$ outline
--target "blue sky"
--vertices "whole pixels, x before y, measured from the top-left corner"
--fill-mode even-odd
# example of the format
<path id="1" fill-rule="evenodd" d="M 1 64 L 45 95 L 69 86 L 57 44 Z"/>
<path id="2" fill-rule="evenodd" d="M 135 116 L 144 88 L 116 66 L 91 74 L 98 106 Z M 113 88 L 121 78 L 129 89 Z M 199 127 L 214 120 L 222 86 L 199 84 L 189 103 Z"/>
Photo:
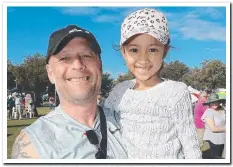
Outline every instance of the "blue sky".
<path id="1" fill-rule="evenodd" d="M 111 73 L 112 77 L 117 77 L 118 74 L 124 73 L 128 70 L 119 51 L 115 51 L 112 46 L 119 43 L 120 39 L 120 27 L 121 23 L 126 16 L 132 12 L 143 7 L 57 7 L 8 7 L 7 12 L 7 57 L 15 64 L 22 63 L 25 57 L 37 53 L 44 55 L 46 54 L 49 36 L 53 31 L 66 26 L 69 24 L 75 24 L 90 31 L 95 35 L 101 46 L 102 50 L 103 71 Z M 171 45 L 176 48 L 170 50 L 169 54 L 165 60 L 167 62 L 178 60 L 186 64 L 190 67 L 199 67 L 202 61 L 208 59 L 218 59 L 225 63 L 226 63 L 226 11 L 225 7 L 153 7 L 156 9 L 164 12 L 168 20 L 171 36 Z"/>

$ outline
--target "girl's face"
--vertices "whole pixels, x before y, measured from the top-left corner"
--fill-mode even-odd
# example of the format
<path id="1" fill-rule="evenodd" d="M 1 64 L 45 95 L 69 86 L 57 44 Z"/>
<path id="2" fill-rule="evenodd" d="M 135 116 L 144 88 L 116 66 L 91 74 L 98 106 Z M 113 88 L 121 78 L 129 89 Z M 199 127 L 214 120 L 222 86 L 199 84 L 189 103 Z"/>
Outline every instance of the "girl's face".
<path id="1" fill-rule="evenodd" d="M 132 39 L 130 39 L 128 43 L 122 47 L 121 51 L 124 58 L 127 66 L 137 79 L 141 81 L 147 81 L 151 79 L 154 79 L 154 77 L 158 77 L 158 72 L 162 65 L 164 56 L 165 56 L 169 49 L 169 47 L 167 47 L 150 35 L 146 34 L 135 35 Z"/>

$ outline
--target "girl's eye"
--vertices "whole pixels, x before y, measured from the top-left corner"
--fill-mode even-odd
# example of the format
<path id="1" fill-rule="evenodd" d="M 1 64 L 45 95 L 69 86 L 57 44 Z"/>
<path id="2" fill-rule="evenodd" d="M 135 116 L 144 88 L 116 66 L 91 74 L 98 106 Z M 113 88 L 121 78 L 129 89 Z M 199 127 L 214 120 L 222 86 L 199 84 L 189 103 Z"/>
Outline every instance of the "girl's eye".
<path id="1" fill-rule="evenodd" d="M 156 52 L 159 51 L 155 48 L 152 48 L 151 47 L 150 52 Z"/>
<path id="2" fill-rule="evenodd" d="M 132 52 L 137 53 L 138 51 L 138 49 L 134 48 L 129 50 L 131 51 L 129 52 Z"/>

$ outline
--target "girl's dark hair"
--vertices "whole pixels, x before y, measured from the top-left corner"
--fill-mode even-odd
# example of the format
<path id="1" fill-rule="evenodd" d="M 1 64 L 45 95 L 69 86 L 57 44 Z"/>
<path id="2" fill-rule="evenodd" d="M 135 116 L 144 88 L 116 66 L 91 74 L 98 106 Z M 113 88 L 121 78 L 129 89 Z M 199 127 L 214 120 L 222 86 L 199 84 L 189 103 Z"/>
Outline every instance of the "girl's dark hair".
<path id="1" fill-rule="evenodd" d="M 121 47 L 120 45 L 112 45 L 113 49 L 116 51 L 120 51 Z"/>
<path id="2" fill-rule="evenodd" d="M 112 45 L 114 50 L 119 51 L 121 50 L 121 47 L 125 47 L 124 46 L 129 44 L 130 42 L 131 41 L 136 37 L 141 34 L 136 34 L 138 35 L 135 35 L 126 40 L 122 45 Z M 170 48 L 174 48 L 174 47 L 170 45 L 171 41 L 169 37 L 167 44 L 166 43 L 165 47 L 169 46 Z M 165 55 L 164 58 L 166 57 Z"/>

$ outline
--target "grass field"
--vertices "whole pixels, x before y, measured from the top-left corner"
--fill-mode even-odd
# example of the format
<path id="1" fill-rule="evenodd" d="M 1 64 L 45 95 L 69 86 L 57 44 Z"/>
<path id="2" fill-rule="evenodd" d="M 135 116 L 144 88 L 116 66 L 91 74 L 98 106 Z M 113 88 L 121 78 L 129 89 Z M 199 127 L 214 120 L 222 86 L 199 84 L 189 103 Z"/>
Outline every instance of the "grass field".
<path id="1" fill-rule="evenodd" d="M 11 154 L 12 147 L 16 137 L 17 137 L 20 132 L 24 127 L 28 126 L 34 122 L 37 118 L 32 118 L 34 119 L 29 119 L 13 120 L 8 120 L 7 123 L 7 158 L 10 158 Z M 47 114 L 49 111 L 49 107 L 39 107 L 41 108 L 37 108 L 38 112 L 39 116 Z"/>

